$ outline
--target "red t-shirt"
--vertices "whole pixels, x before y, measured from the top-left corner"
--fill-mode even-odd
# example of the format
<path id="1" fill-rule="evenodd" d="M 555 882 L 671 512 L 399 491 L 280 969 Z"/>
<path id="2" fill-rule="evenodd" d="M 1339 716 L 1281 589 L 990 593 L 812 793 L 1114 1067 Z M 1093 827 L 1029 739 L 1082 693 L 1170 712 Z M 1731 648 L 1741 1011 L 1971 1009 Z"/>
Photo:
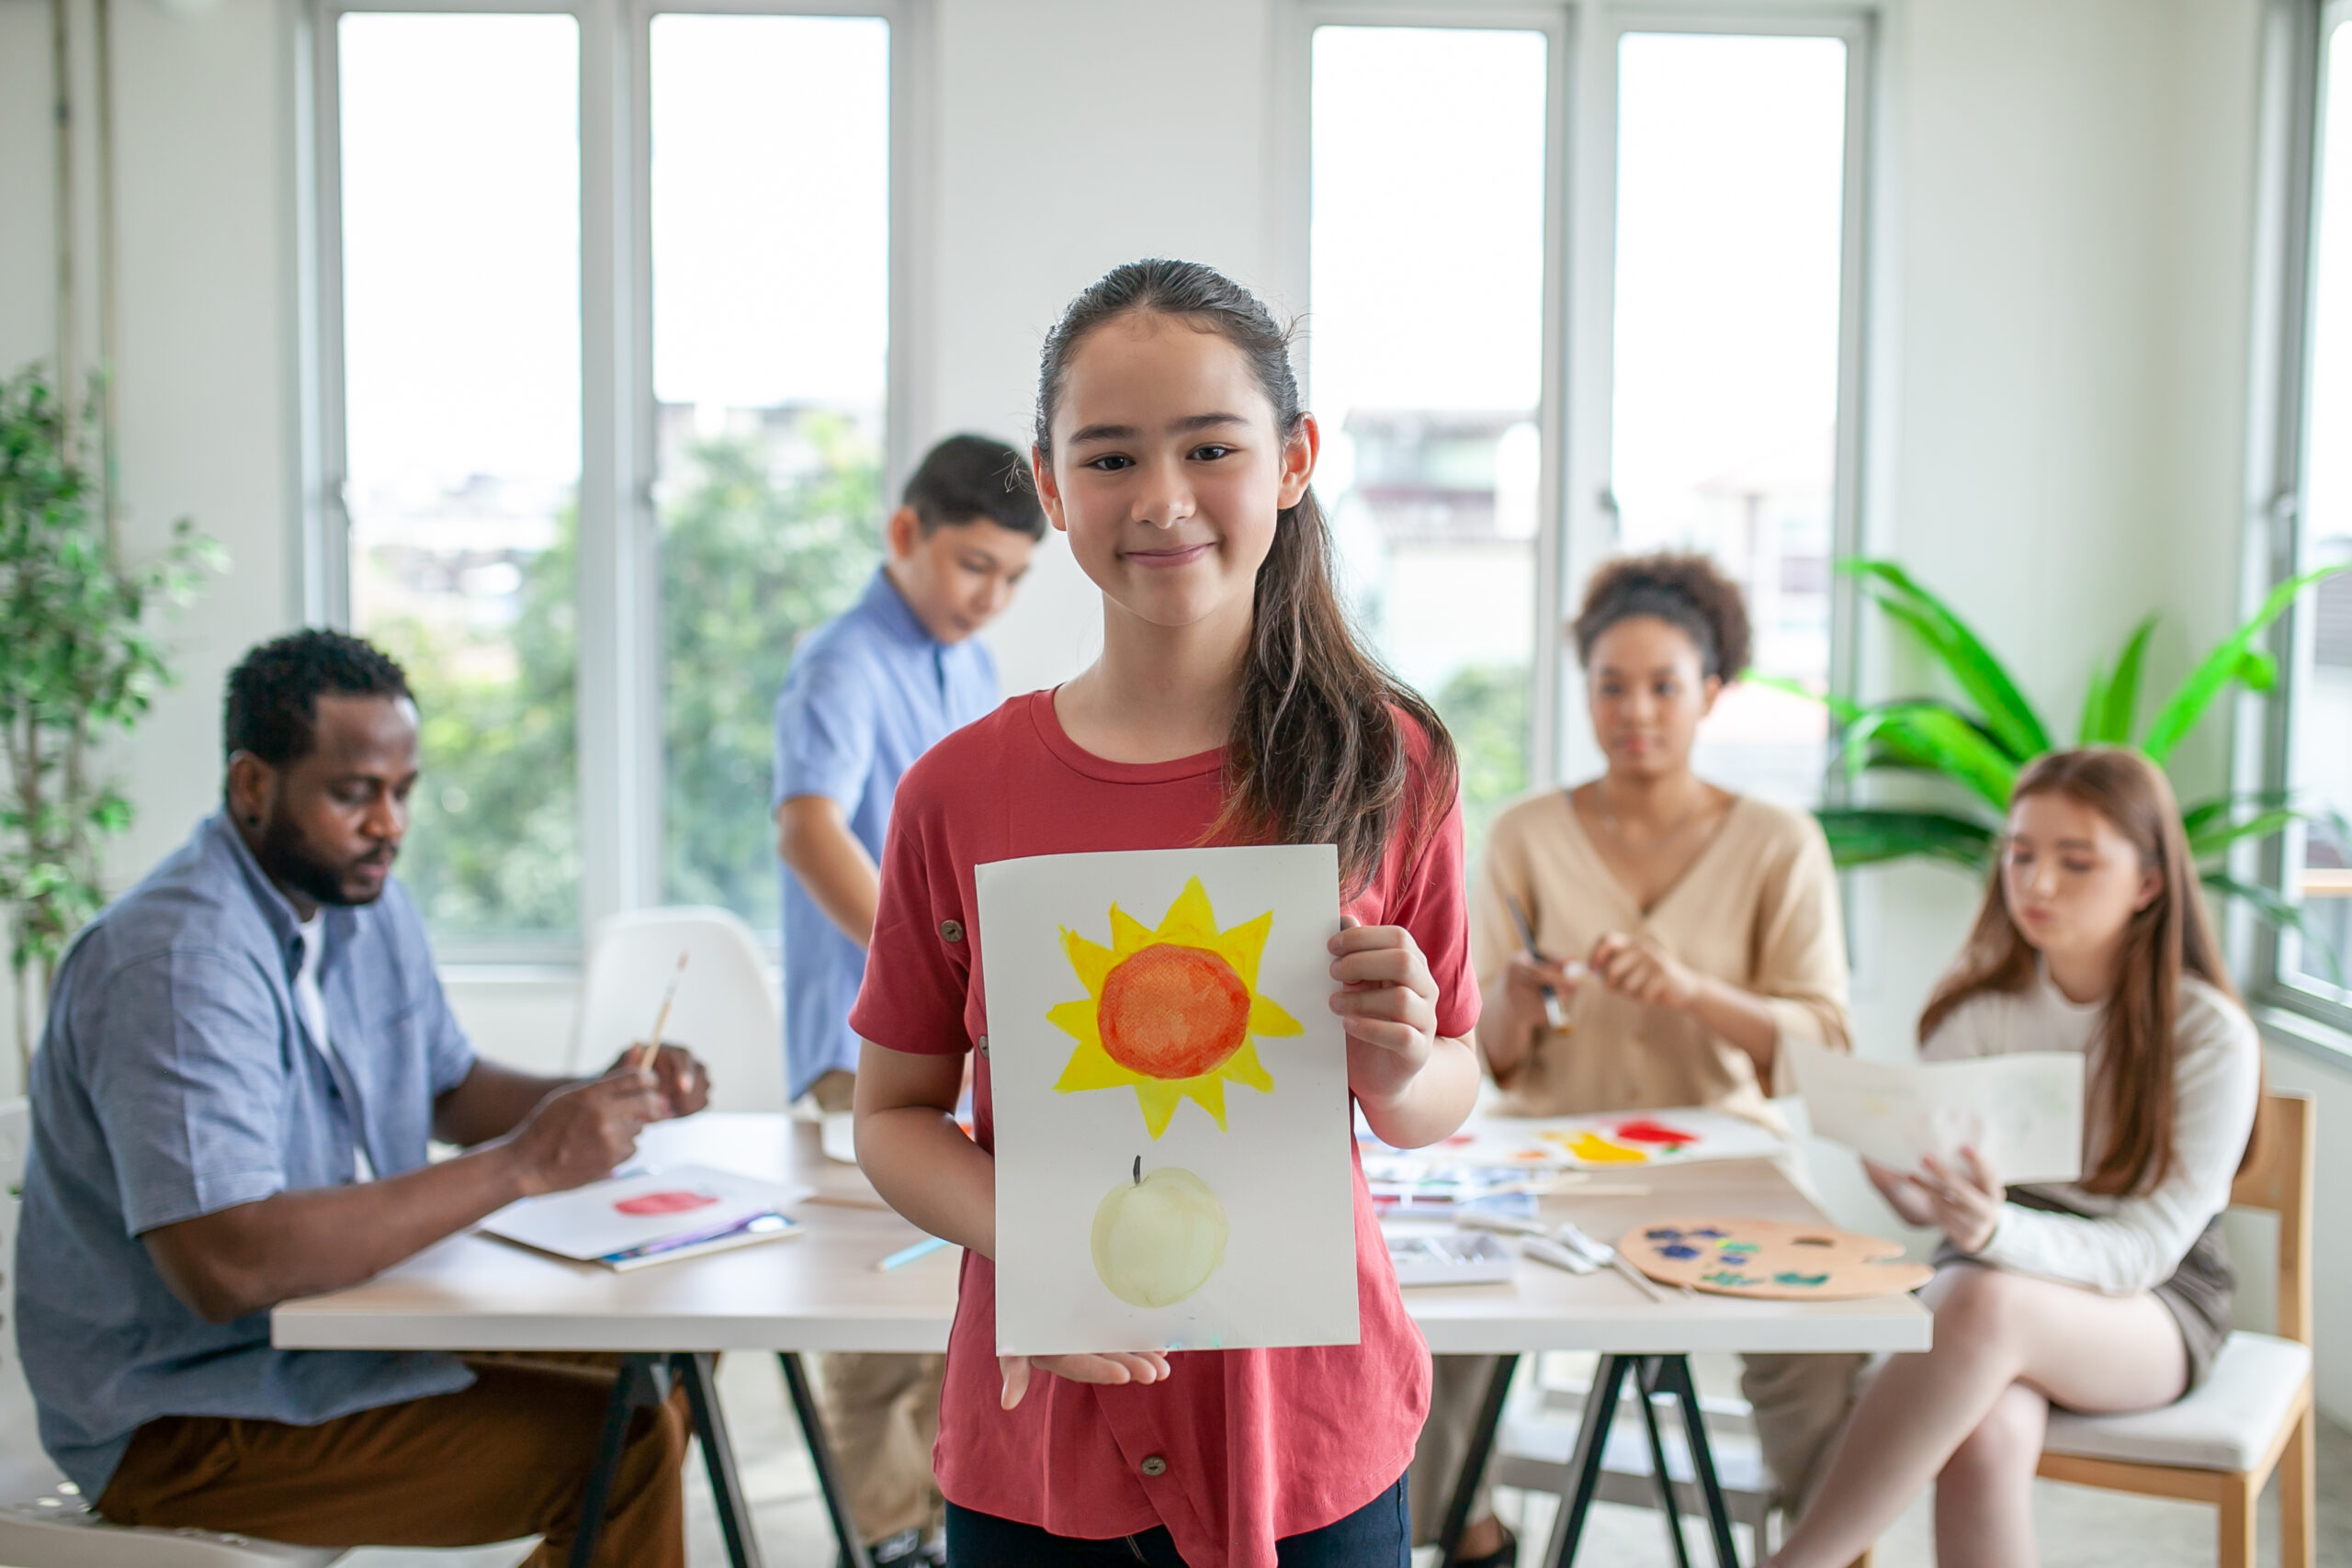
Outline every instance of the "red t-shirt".
<path id="1" fill-rule="evenodd" d="M 1193 1568 L 1274 1568 L 1276 1540 L 1325 1526 L 1368 1504 L 1407 1470 L 1427 1409 L 1430 1368 L 1425 1345 L 1405 1311 L 1359 1167 L 1353 1184 L 1361 1337 L 1358 1346 L 1175 1353 L 1170 1378 L 1151 1385 L 1089 1385 L 1039 1374 L 1017 1410 L 1001 1410 L 991 1260 L 966 1254 L 949 1351 L 934 1465 L 944 1495 L 958 1506 L 1078 1538 L 1105 1540 L 1166 1526 Z M 1219 751 L 1154 764 L 1114 764 L 1079 749 L 1060 728 L 1049 691 L 1017 697 L 933 747 L 899 782 L 886 846 L 875 932 L 851 1025 L 862 1038 L 891 1049 L 927 1054 L 964 1053 L 987 1034 L 974 867 L 998 860 L 1046 854 L 1186 847 L 1199 843 L 1221 808 Z M 1441 989 L 1436 1020 L 1442 1035 L 1467 1035 L 1479 1005 L 1469 959 L 1459 802 L 1424 842 L 1400 833 L 1369 889 L 1347 908 L 1363 923 L 1401 925 L 1413 933 Z M 975 1074 L 976 1141 L 994 1148 L 989 1064 L 983 1053 Z"/>

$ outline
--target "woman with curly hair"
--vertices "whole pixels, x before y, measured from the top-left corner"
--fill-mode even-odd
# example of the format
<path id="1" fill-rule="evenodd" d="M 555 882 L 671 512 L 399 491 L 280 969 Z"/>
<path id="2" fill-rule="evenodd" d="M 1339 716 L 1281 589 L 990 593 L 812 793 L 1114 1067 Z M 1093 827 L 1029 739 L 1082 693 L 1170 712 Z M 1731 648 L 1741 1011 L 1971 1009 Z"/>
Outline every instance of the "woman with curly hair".
<path id="1" fill-rule="evenodd" d="M 1779 1127 L 1767 1096 L 1783 1081 L 1783 1038 L 1848 1046 L 1847 972 L 1833 866 L 1825 839 L 1811 817 L 1703 781 L 1691 770 L 1691 750 L 1701 722 L 1748 664 L 1751 631 L 1739 589 L 1702 555 L 1657 554 L 1613 560 L 1594 574 L 1571 630 L 1585 671 L 1590 723 L 1608 766 L 1600 777 L 1521 800 L 1492 825 L 1473 902 L 1473 953 L 1486 1006 L 1476 1038 L 1506 1113 L 1533 1116 L 1708 1105 Z M 1742 1377 L 1781 1506 L 1795 1511 L 1845 1417 L 1859 1356 L 1748 1356 Z M 1493 1359 L 1440 1358 L 1431 1411 L 1412 1472 L 1416 1536 L 1434 1540 Z M 1453 1562 L 1508 1564 L 1516 1547 L 1482 1496 Z M 1514 903 L 1531 923 L 1542 958 L 1529 956 L 1511 911 Z"/>

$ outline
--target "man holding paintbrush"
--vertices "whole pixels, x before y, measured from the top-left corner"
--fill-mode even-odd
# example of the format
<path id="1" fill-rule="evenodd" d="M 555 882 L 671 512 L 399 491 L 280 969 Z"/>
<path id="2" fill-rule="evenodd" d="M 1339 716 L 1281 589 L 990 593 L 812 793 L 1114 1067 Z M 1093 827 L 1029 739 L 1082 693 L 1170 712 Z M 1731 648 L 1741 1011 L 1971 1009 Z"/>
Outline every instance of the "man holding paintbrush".
<path id="1" fill-rule="evenodd" d="M 418 771 L 417 712 L 400 667 L 364 641 L 313 629 L 254 649 L 229 679 L 224 808 L 83 933 L 59 969 L 31 1086 L 35 1126 L 18 1247 L 18 1334 L 45 1448 L 106 1518 L 123 1524 L 227 1530 L 304 1544 L 457 1546 L 544 1535 L 534 1565 L 565 1562 L 616 1367 L 608 1360 L 277 1350 L 269 1344 L 268 1310 L 278 1302 L 361 1281 L 520 1197 L 583 1186 L 628 1158 L 646 1122 L 702 1109 L 707 1083 L 693 1056 L 672 1044 L 588 1081 L 536 1077 L 478 1058 L 449 1010 L 415 909 L 391 874 Z M 637 1413 L 594 1562 L 683 1568 L 684 1410 L 674 1403 Z M 463 1151 L 432 1163 L 429 1138 Z"/>

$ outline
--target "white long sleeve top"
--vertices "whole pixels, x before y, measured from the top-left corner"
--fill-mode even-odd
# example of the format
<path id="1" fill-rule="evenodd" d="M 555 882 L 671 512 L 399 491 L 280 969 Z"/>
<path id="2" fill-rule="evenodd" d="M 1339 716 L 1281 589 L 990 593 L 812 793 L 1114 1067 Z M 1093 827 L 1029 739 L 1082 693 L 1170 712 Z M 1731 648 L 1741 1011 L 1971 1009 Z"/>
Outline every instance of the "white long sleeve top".
<path id="1" fill-rule="evenodd" d="M 2176 1028 L 2175 1165 L 2153 1190 L 2120 1198 L 2089 1192 L 2075 1182 L 2018 1188 L 2075 1212 L 2062 1214 L 2007 1202 L 1990 1241 L 1973 1256 L 1997 1267 L 2117 1295 L 2143 1292 L 2168 1280 L 2209 1223 L 2224 1209 L 2253 1125 L 2259 1094 L 2261 1046 L 2252 1021 L 2227 996 L 2198 979 L 2183 976 Z M 1923 1059 L 1939 1060 L 2033 1051 L 2090 1053 L 2099 1034 L 2104 1003 L 2080 1004 L 2068 1000 L 2044 973 L 2022 993 L 1980 993 L 1953 1011 L 1922 1047 Z M 2106 1145 L 2101 1106 L 2086 1106 L 2085 1157 L 2087 1167 Z M 2096 1096 L 2095 1069 L 2087 1084 Z"/>

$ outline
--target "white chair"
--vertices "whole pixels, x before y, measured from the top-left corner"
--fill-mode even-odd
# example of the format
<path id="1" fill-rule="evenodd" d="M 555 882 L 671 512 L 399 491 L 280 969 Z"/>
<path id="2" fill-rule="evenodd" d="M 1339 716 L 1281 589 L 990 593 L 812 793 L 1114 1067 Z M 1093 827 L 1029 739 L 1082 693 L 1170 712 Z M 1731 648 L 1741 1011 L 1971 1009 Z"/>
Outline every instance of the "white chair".
<path id="1" fill-rule="evenodd" d="M 2256 1560 L 2256 1503 L 2274 1469 L 2280 1477 L 2280 1561 L 2285 1568 L 2311 1568 L 2316 1562 L 2311 1273 L 2315 1109 L 2308 1097 L 2273 1092 L 2264 1098 L 2253 1161 L 2235 1179 L 2233 1206 L 2270 1211 L 2278 1216 L 2277 1336 L 2235 1331 L 2227 1337 L 2204 1384 L 2174 1404 L 2126 1416 L 2097 1416 L 2052 1411 L 2038 1473 L 2046 1479 L 2139 1495 L 2207 1502 L 2218 1509 L 2220 1560 L 2224 1568 L 2251 1568 Z"/>
<path id="2" fill-rule="evenodd" d="M 17 1348 L 14 1317 L 15 1245 L 32 1128 L 28 1101 L 0 1100 L 0 1563 L 11 1568 L 323 1568 L 362 1555 L 344 1549 L 304 1547 L 197 1529 L 133 1529 L 108 1524 L 95 1514 L 72 1483 L 62 1478 L 38 1442 L 33 1403 Z M 508 1568 L 529 1551 L 529 1545 L 503 1545 L 417 1554 L 450 1568 Z"/>
<path id="3" fill-rule="evenodd" d="M 759 948 L 747 924 L 733 912 L 717 907 L 682 907 L 624 912 L 599 922 L 591 939 L 572 1058 L 575 1072 L 600 1073 L 650 1030 L 682 953 L 689 957 L 662 1034 L 692 1048 L 710 1072 L 712 1110 L 741 1112 L 780 1112 L 786 1110 L 779 1006 Z"/>

